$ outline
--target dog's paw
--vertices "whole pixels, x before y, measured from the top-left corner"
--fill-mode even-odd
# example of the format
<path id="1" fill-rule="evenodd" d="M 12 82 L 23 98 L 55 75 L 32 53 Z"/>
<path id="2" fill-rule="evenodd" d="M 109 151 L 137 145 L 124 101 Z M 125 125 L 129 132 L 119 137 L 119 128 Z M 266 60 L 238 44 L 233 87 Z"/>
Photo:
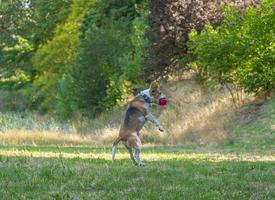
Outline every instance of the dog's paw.
<path id="1" fill-rule="evenodd" d="M 145 166 L 144 162 L 140 161 L 138 165 L 141 166 Z"/>
<path id="2" fill-rule="evenodd" d="M 164 132 L 164 130 L 162 127 L 160 128 L 159 129 L 160 132 Z"/>

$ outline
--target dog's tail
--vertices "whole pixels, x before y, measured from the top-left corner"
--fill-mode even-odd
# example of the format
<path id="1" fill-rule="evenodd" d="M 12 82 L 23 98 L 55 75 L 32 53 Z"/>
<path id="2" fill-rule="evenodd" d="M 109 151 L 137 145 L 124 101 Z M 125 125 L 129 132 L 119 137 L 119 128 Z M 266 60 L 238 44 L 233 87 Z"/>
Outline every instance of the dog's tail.
<path id="1" fill-rule="evenodd" d="M 117 146 L 121 140 L 121 137 L 119 137 L 114 141 L 112 149 L 112 161 L 114 161 L 115 157 L 116 149 L 117 151 Z"/>

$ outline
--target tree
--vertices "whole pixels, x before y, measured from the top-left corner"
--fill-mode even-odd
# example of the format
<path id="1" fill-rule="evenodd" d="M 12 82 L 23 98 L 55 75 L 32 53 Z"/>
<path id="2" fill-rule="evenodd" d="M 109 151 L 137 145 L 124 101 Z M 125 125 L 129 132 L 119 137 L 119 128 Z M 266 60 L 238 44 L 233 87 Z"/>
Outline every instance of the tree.
<path id="1" fill-rule="evenodd" d="M 211 25 L 207 25 L 201 33 L 194 31 L 190 34 L 190 40 L 189 47 L 195 57 L 195 61 L 191 64 L 204 78 L 224 84 L 233 84 L 244 89 L 248 92 L 259 93 L 265 92 L 268 93 L 275 89 L 275 84 L 275 49 L 274 30 L 275 24 L 274 1 L 270 0 L 265 0 L 260 6 L 259 8 L 248 8 L 242 16 L 237 10 L 229 7 L 226 12 L 226 18 L 219 27 L 215 29 Z"/>
<path id="2" fill-rule="evenodd" d="M 208 1 L 204 0 L 198 1 L 172 0 L 149 0 L 149 31 L 147 33 L 150 45 L 149 50 L 149 55 L 143 67 L 144 79 L 148 81 L 162 75 L 169 73 L 174 70 L 178 69 L 180 65 L 180 60 L 187 55 L 188 50 L 187 46 L 188 36 L 189 32 L 194 29 L 200 32 L 203 28 L 205 24 L 210 23 L 215 27 L 220 24 L 220 23 L 224 17 L 223 12 L 224 5 L 231 5 L 241 10 L 248 6 L 258 4 L 262 0 L 222 0 Z"/>
<path id="3" fill-rule="evenodd" d="M 44 44 L 40 45 L 33 58 L 33 65 L 37 73 L 33 86 L 33 94 L 37 102 L 39 102 L 41 111 L 54 111 L 56 107 L 58 99 L 58 95 L 60 92 L 60 82 L 65 75 L 69 72 L 74 61 L 77 55 L 79 50 L 80 38 L 82 37 L 81 26 L 85 15 L 92 7 L 94 1 L 89 0 L 77 1 L 79 0 L 74 0 L 71 5 L 69 14 L 64 23 L 58 24 L 55 28 L 54 32 L 53 37 Z"/>
<path id="4" fill-rule="evenodd" d="M 112 108 L 126 99 L 124 94 L 128 94 L 132 84 L 138 82 L 142 55 L 142 51 L 146 44 L 143 37 L 145 26 L 144 16 L 141 12 L 143 9 L 143 1 L 114 0 L 116 1 L 107 0 L 97 2 L 91 13 L 86 16 L 86 22 L 89 21 L 89 23 L 83 23 L 87 28 L 85 35 L 81 43 L 80 52 L 73 66 L 71 77 L 71 82 L 74 94 L 73 95 L 74 101 L 80 111 L 94 117 L 98 113 Z"/>
<path id="5" fill-rule="evenodd" d="M 31 39 L 30 35 L 31 35 L 30 29 L 33 25 L 31 18 L 32 11 L 29 5 L 31 0 L 16 0 L 12 1 L 6 0 L 1 2 L 0 7 L 0 73 L 0 89 L 17 89 L 22 87 L 31 81 L 32 71 L 31 62 L 30 62 L 33 51 L 33 47 L 30 41 Z"/>

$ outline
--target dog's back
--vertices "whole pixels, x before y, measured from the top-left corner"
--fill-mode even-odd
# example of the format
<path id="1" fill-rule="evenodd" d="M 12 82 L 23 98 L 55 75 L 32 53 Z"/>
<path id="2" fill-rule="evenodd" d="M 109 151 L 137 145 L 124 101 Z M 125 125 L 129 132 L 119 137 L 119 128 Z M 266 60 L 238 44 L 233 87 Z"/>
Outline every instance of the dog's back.
<path id="1" fill-rule="evenodd" d="M 126 111 L 124 118 L 120 127 L 119 134 L 118 138 L 114 141 L 112 151 L 112 160 L 114 160 L 115 156 L 116 149 L 119 142 L 122 141 L 126 142 L 125 144 L 129 146 L 141 145 L 140 140 L 138 137 L 139 136 L 139 132 L 145 124 L 146 120 L 145 115 L 146 117 L 146 111 L 144 107 L 144 102 L 138 98 L 136 96 L 130 103 L 128 108 Z"/>
<path id="2" fill-rule="evenodd" d="M 139 134 L 139 132 L 142 128 L 144 125 L 146 121 L 145 116 L 145 111 L 142 105 L 144 103 L 137 98 L 135 98 L 135 99 L 131 101 L 129 106 L 126 112 L 120 128 L 119 136 L 121 137 L 121 140 L 126 140 L 129 135 L 133 133 L 135 133 Z"/>

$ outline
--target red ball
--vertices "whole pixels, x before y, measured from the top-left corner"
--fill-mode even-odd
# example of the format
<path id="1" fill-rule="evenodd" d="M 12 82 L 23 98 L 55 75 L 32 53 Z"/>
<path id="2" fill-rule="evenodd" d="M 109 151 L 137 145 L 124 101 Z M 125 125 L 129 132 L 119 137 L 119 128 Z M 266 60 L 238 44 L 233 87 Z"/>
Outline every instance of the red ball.
<path id="1" fill-rule="evenodd" d="M 166 98 L 163 98 L 159 99 L 159 104 L 160 106 L 164 106 L 167 105 L 168 102 Z"/>

